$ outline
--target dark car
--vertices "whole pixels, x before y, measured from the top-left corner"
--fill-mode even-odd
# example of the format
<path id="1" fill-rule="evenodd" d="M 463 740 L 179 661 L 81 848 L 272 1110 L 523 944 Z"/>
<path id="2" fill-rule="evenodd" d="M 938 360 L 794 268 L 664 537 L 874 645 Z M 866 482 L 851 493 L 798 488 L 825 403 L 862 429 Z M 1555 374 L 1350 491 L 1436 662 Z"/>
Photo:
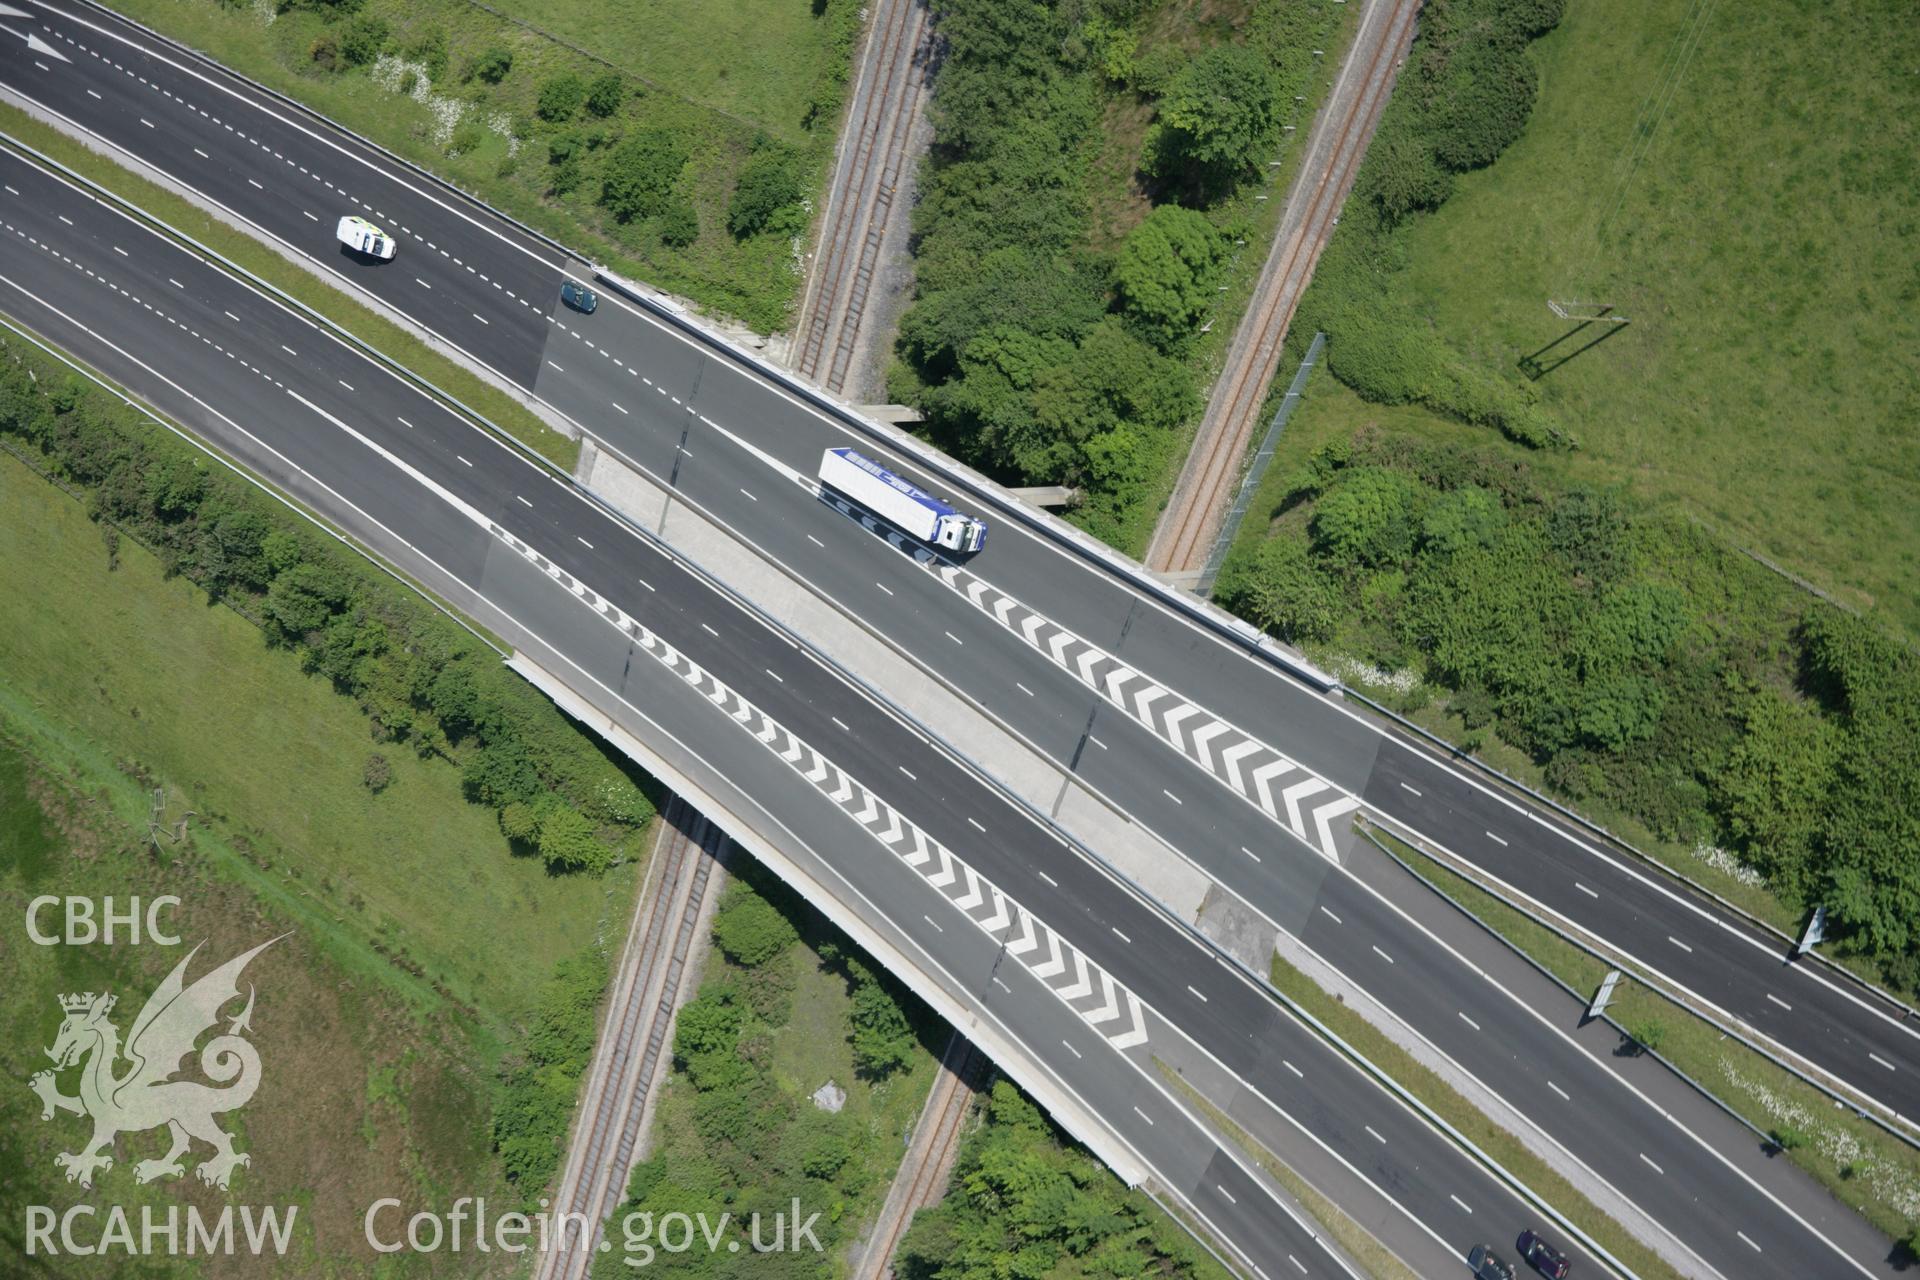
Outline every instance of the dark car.
<path id="1" fill-rule="evenodd" d="M 1476 1280 L 1515 1280 L 1515 1269 L 1496 1255 L 1485 1245 L 1474 1245 L 1467 1258 Z"/>
<path id="2" fill-rule="evenodd" d="M 1541 1275 L 1553 1280 L 1563 1280 L 1569 1274 L 1569 1261 L 1563 1253 L 1529 1229 L 1518 1236 L 1517 1247 L 1521 1258 Z"/>
<path id="3" fill-rule="evenodd" d="M 562 301 L 567 305 L 583 313 L 590 314 L 597 309 L 597 298 L 593 291 L 576 281 L 569 279 L 563 282 L 561 293 Z"/>

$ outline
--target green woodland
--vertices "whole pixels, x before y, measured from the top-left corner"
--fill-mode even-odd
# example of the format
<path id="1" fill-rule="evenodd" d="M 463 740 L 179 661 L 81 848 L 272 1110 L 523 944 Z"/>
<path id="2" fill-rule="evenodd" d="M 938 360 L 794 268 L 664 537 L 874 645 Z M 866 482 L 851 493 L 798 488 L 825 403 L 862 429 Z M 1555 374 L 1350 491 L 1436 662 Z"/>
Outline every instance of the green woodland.
<path id="1" fill-rule="evenodd" d="M 1655 505 L 1618 479 L 1570 473 L 1562 459 L 1607 422 L 1563 416 L 1535 382 L 1462 351 L 1401 290 L 1412 230 L 1522 137 L 1541 83 L 1529 43 L 1554 27 L 1560 4 L 1450 0 L 1427 5 L 1415 49 L 1295 326 L 1295 336 L 1325 329 L 1332 373 L 1371 404 L 1416 406 L 1438 424 L 1402 434 L 1393 412 L 1279 463 L 1254 509 L 1270 523 L 1241 540 L 1221 577 L 1216 598 L 1258 625 L 1334 660 L 1351 655 L 1386 673 L 1411 673 L 1383 695 L 1417 711 L 1437 692 L 1466 749 L 1517 748 L 1554 791 L 1598 816 L 1622 815 L 1663 843 L 1725 849 L 1764 878 L 1789 929 L 1816 902 L 1828 906 L 1835 947 L 1874 966 L 1901 991 L 1920 993 L 1920 655 L 1874 618 L 1862 618 L 1808 594 L 1713 535 L 1684 508 Z"/>
<path id="2" fill-rule="evenodd" d="M 708 962 L 699 992 L 678 1014 L 672 1048 L 674 1067 L 655 1118 L 650 1156 L 636 1166 L 609 1234 L 617 1248 L 596 1263 L 596 1276 L 629 1275 L 625 1221 L 654 1221 L 677 1212 L 731 1220 L 715 1230 L 716 1245 L 658 1253 L 647 1266 L 669 1274 L 726 1277 L 814 1277 L 837 1272 L 828 1260 L 839 1257 L 883 1197 L 932 1077 L 933 1053 L 946 1029 L 912 996 L 880 972 L 831 925 L 757 863 L 744 863 L 723 892 L 710 930 L 717 952 Z M 768 1238 L 776 1213 L 788 1214 L 797 1199 L 805 1216 L 818 1212 L 813 1231 L 823 1253 L 806 1248 L 763 1253 L 753 1249 L 752 1218 L 758 1212 Z M 809 1095 L 830 1079 L 848 1095 L 838 1113 L 816 1107 Z"/>
<path id="3" fill-rule="evenodd" d="M 1085 499 L 1068 517 L 1125 550 L 1141 548 L 1202 401 L 1196 351 L 1236 239 L 1250 235 L 1236 191 L 1257 184 L 1297 93 L 1306 92 L 1315 65 L 1308 46 L 1330 38 L 1334 7 L 1319 0 L 1262 0 L 1210 19 L 1187 5 L 1140 0 L 942 0 L 934 6 L 947 49 L 933 106 L 935 137 L 914 216 L 916 297 L 903 319 L 889 390 L 922 410 L 929 436 L 947 451 L 1010 483 L 1076 485 Z M 1103 155 L 1135 115 L 1148 122 L 1117 177 L 1102 167 Z M 1118 195 L 1127 205 L 1122 219 L 1095 217 Z"/>

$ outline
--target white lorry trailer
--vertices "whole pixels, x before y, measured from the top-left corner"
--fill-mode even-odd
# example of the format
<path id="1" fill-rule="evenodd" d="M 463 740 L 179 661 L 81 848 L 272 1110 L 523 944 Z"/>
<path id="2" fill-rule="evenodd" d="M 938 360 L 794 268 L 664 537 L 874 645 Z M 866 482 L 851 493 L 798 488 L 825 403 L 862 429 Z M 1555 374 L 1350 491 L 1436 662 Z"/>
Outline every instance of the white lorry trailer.
<path id="1" fill-rule="evenodd" d="M 985 523 L 954 508 L 853 449 L 842 447 L 824 451 L 818 478 L 827 487 L 848 498 L 917 539 L 954 552 L 971 553 L 983 548 L 987 529 Z"/>

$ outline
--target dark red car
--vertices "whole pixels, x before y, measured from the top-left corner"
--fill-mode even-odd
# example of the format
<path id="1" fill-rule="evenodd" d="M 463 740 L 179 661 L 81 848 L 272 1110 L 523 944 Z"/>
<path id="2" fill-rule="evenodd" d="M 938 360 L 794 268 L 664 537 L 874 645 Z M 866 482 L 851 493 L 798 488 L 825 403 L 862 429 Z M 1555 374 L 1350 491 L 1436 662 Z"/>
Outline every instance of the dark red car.
<path id="1" fill-rule="evenodd" d="M 1553 1280 L 1563 1280 L 1569 1274 L 1569 1262 L 1565 1255 L 1529 1229 L 1518 1236 L 1517 1247 L 1521 1259 L 1541 1275 Z"/>

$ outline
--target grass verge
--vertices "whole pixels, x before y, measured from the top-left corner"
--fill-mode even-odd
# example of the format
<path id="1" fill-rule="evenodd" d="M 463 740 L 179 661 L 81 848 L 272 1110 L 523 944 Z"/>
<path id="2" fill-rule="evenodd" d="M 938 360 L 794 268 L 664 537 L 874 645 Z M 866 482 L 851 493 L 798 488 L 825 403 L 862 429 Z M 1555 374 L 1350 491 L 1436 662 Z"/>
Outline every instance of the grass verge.
<path id="1" fill-rule="evenodd" d="M 1749 1123 L 1768 1134 L 1790 1129 L 1800 1140 L 1785 1153 L 1843 1202 L 1893 1239 L 1906 1239 L 1920 1226 L 1920 1151 L 1893 1137 L 1651 989 L 1630 979 L 1618 987 L 1607 1014 L 1612 1022 L 1652 1041 L 1660 1054 L 1705 1087 Z M 1610 967 L 1410 846 L 1383 836 L 1395 853 L 1438 889 L 1555 977 L 1578 992 L 1594 991 Z"/>
<path id="2" fill-rule="evenodd" d="M 1154 1063 L 1162 1076 L 1193 1106 L 1286 1189 L 1371 1280 L 1421 1280 L 1392 1250 L 1298 1175 L 1276 1155 L 1200 1094 L 1186 1079 L 1156 1058 Z"/>
<path id="3" fill-rule="evenodd" d="M 303 673 L 292 655 L 263 645 L 259 629 L 182 577 L 167 575 L 152 553 L 126 539 L 111 553 L 84 508 L 10 456 L 0 461 L 0 624 L 0 715 L 38 754 L 101 774 L 134 775 L 121 817 L 142 824 L 152 787 L 164 786 L 204 820 L 230 824 L 234 873 L 313 913 L 379 969 L 403 974 L 414 998 L 432 1002 L 436 988 L 498 1028 L 526 1009 L 546 971 L 619 909 L 633 889 L 632 868 L 616 869 L 607 880 L 549 875 L 538 859 L 516 854 L 488 809 L 465 800 L 456 765 L 376 743 L 367 717 L 319 675 Z M 363 782 L 366 762 L 380 750 L 392 776 L 377 794 Z"/>
<path id="4" fill-rule="evenodd" d="M 0 128 L 250 271 L 491 420 L 514 439 L 570 473 L 578 458 L 579 444 L 547 426 L 517 400 L 435 350 L 405 328 L 389 320 L 242 231 L 218 219 L 187 200 L 134 173 L 9 104 L 0 104 Z"/>
<path id="5" fill-rule="evenodd" d="M 1543 405 L 1571 427 L 1582 449 L 1554 464 L 1589 482 L 1626 484 L 1652 502 L 1683 507 L 1733 543 L 1755 548 L 1913 635 L 1920 626 L 1920 527 L 1911 518 L 1916 483 L 1915 292 L 1920 286 L 1920 136 L 1913 75 L 1920 33 L 1898 0 L 1809 8 L 1790 0 L 1760 0 L 1709 16 L 1657 115 L 1643 112 L 1683 43 L 1693 10 L 1600 0 L 1568 6 L 1561 24 L 1533 47 L 1541 92 L 1526 132 L 1493 165 L 1465 175 L 1439 210 L 1408 225 L 1396 296 L 1472 361 L 1514 377 L 1520 360 L 1571 328 L 1547 311 L 1546 298 L 1574 296 L 1612 303 L 1633 322 L 1613 338 L 1537 378 Z M 1589 331 L 1546 354 L 1546 363 L 1595 336 Z M 1617 181 L 1633 149 L 1642 156 L 1630 183 Z"/>
<path id="6" fill-rule="evenodd" d="M 1589 1235 L 1644 1280 L 1678 1280 L 1678 1274 L 1660 1256 L 1629 1233 L 1523 1143 L 1472 1105 L 1363 1017 L 1330 997 L 1306 976 L 1276 957 L 1269 976 L 1275 987 L 1321 1021 L 1361 1054 Z"/>

